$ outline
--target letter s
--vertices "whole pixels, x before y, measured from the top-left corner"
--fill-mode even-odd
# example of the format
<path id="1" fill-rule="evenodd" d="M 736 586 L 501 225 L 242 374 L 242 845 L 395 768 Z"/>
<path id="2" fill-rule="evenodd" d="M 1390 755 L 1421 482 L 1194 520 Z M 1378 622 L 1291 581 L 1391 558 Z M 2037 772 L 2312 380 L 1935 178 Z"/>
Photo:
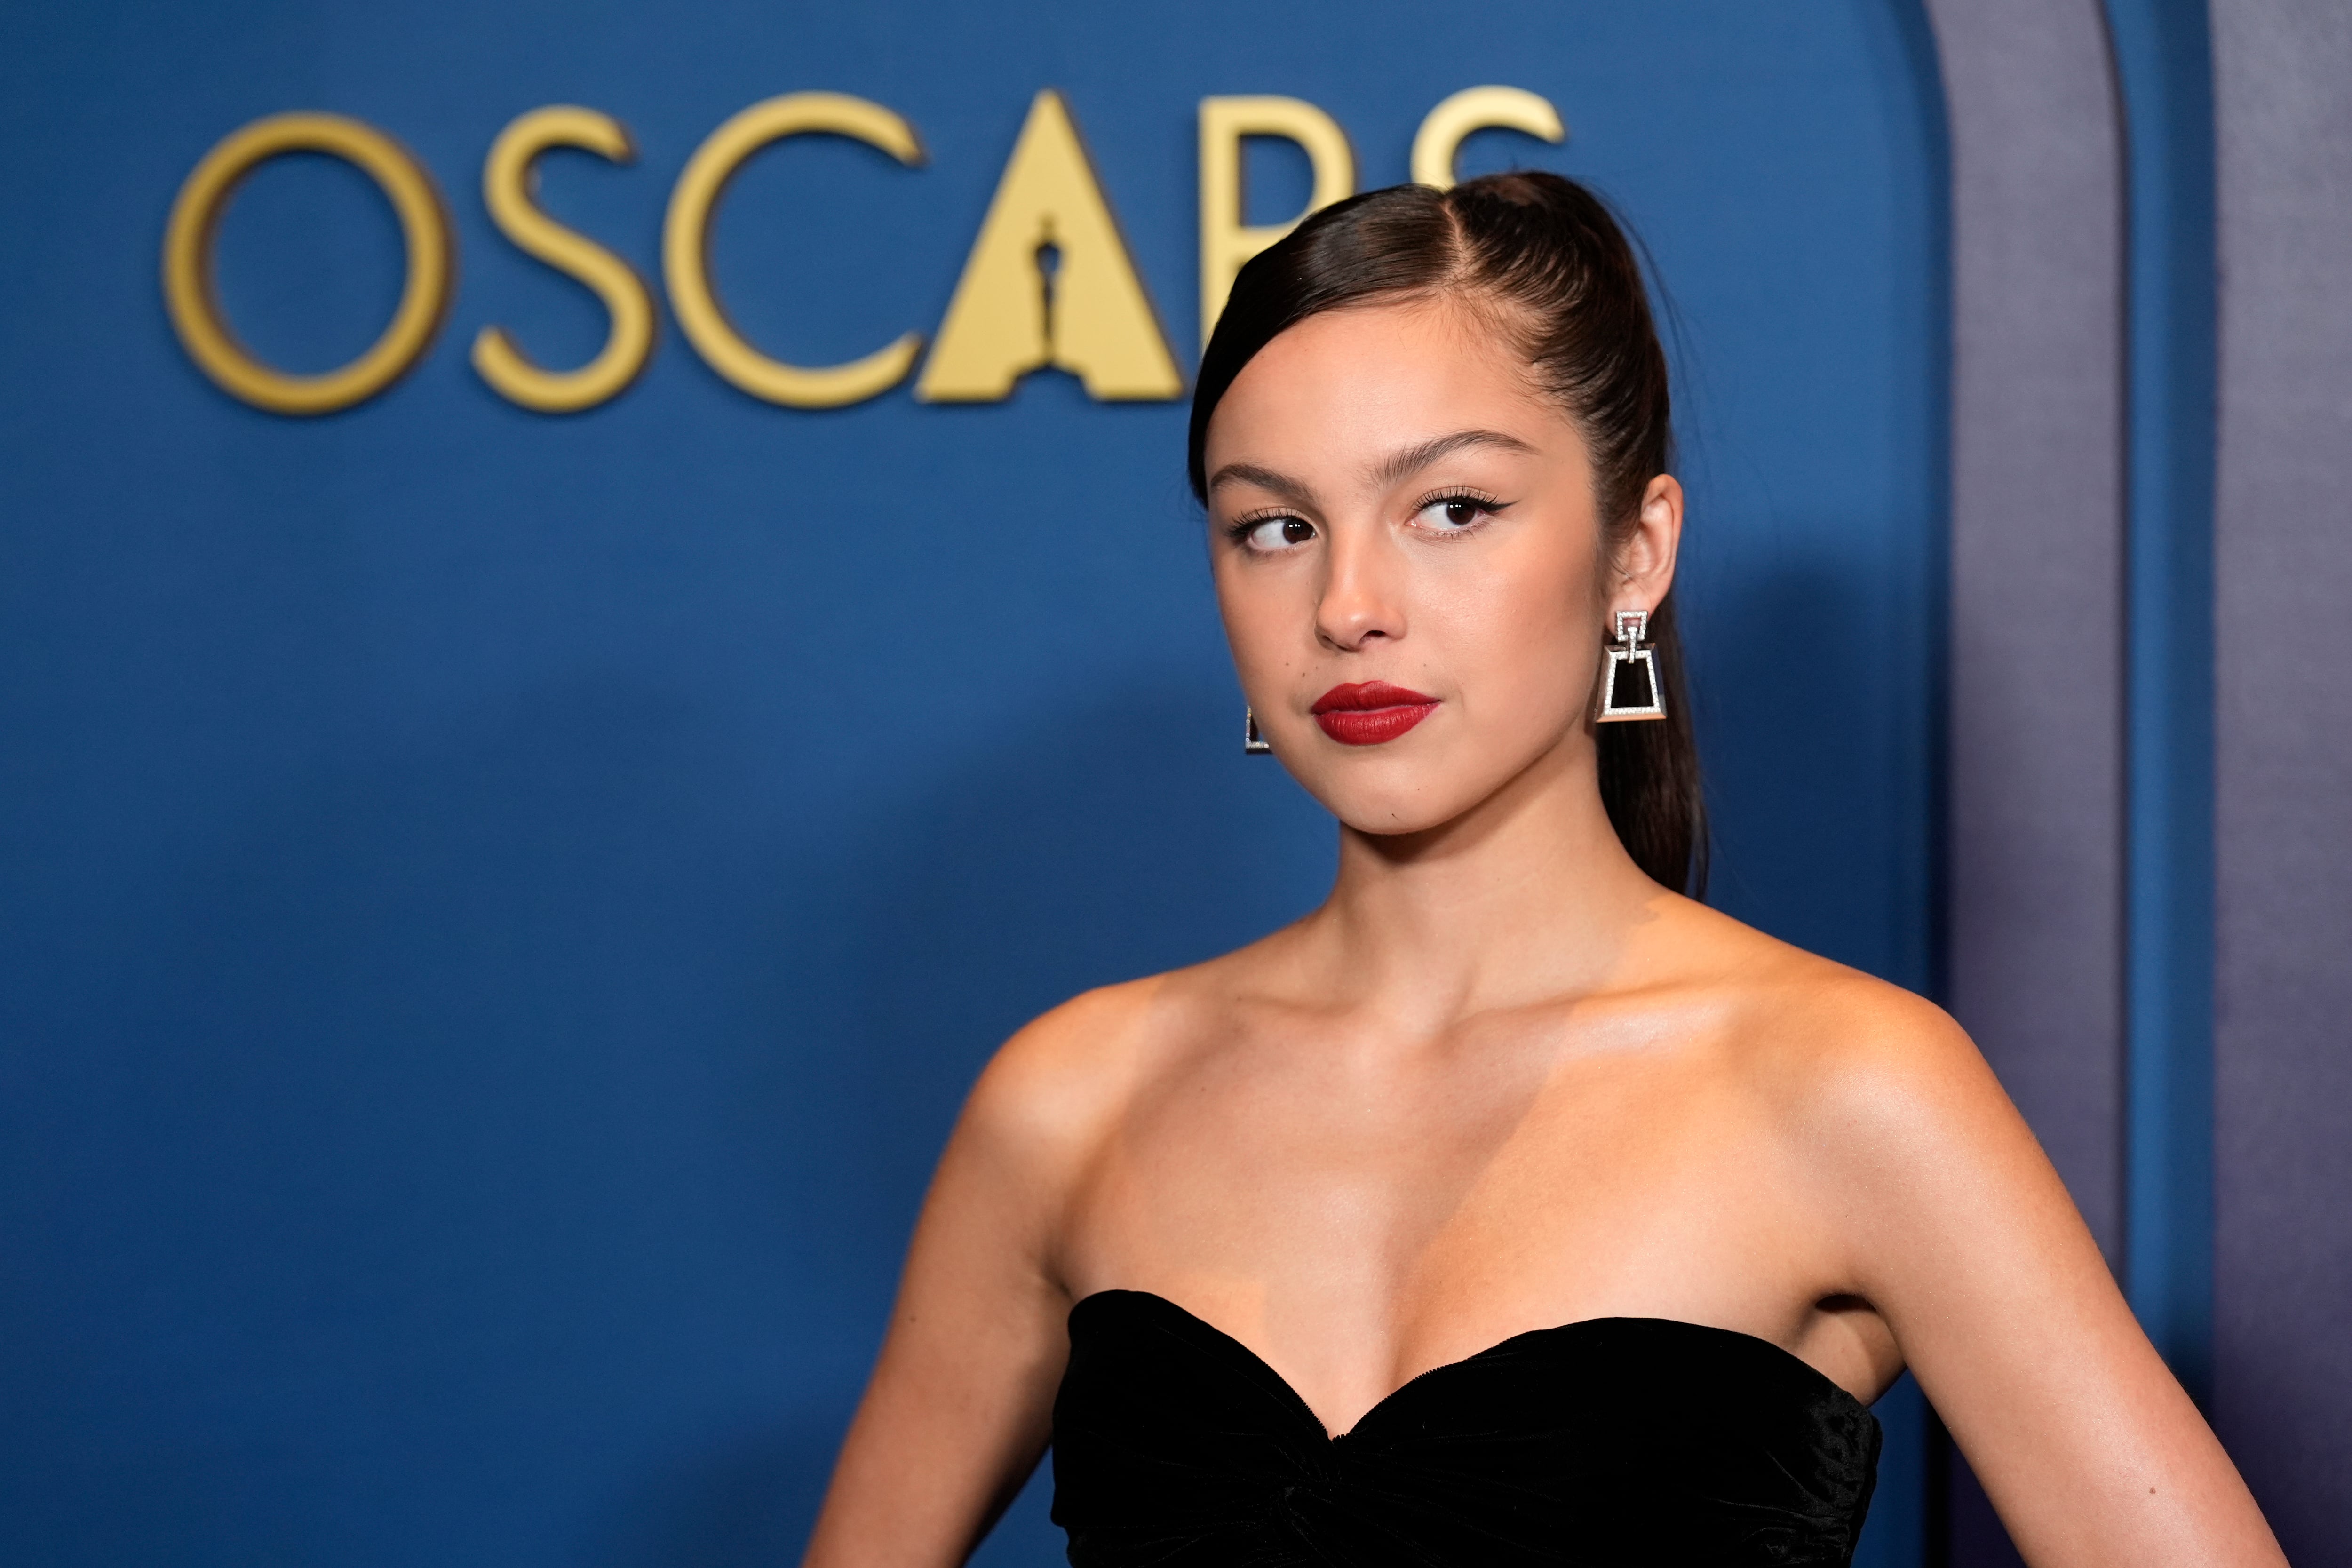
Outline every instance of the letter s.
<path id="1" fill-rule="evenodd" d="M 625 126 L 601 111 L 572 106 L 549 106 L 525 112 L 506 127 L 491 146 L 483 172 L 483 198 L 497 226 L 517 247 L 589 288 L 610 315 L 610 328 L 604 346 L 590 363 L 576 370 L 551 373 L 530 362 L 500 326 L 487 326 L 477 335 L 470 357 L 475 369 L 494 390 L 518 405 L 544 413 L 573 413 L 602 404 L 620 393 L 640 374 L 653 348 L 656 319 L 649 289 L 634 270 L 613 253 L 554 221 L 536 205 L 537 159 L 556 146 L 581 148 L 621 164 L 634 161 L 635 151 Z"/>

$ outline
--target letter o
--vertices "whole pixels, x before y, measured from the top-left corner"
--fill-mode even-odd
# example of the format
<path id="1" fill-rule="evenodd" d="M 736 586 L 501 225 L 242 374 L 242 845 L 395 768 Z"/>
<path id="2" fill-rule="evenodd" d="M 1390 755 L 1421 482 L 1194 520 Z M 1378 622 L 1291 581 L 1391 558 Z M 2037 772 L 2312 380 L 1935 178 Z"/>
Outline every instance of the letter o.
<path id="1" fill-rule="evenodd" d="M 922 145 L 906 120 L 881 105 L 846 94 L 811 91 L 782 95 L 751 106 L 719 125 L 692 155 L 674 188 L 665 222 L 663 249 L 665 279 L 680 331 L 716 373 L 740 390 L 771 403 L 802 408 L 837 407 L 877 396 L 908 375 L 922 345 L 920 333 L 908 332 L 878 351 L 848 363 L 821 368 L 794 367 L 764 355 L 745 341 L 727 319 L 709 282 L 707 252 L 708 227 L 719 194 L 748 157 L 770 143 L 798 133 L 827 132 L 847 136 L 887 153 L 906 165 L 923 163 Z"/>
<path id="2" fill-rule="evenodd" d="M 285 415 L 316 416 L 352 406 L 381 391 L 412 366 L 432 342 L 447 304 L 454 268 L 447 218 L 430 176 L 417 161 L 388 135 L 354 119 L 325 113 L 296 112 L 269 116 L 241 128 L 215 146 L 191 173 L 175 200 L 166 231 L 162 268 L 167 310 L 181 342 L 199 368 L 226 393 L 250 405 Z M 294 152 L 317 152 L 341 158 L 369 175 L 391 201 L 404 236 L 406 268 L 402 296 L 389 325 L 367 352 L 336 370 L 315 375 L 292 374 L 261 363 L 236 340 L 221 310 L 214 283 L 215 242 L 220 216 L 236 186 L 258 165 L 273 157 Z"/>

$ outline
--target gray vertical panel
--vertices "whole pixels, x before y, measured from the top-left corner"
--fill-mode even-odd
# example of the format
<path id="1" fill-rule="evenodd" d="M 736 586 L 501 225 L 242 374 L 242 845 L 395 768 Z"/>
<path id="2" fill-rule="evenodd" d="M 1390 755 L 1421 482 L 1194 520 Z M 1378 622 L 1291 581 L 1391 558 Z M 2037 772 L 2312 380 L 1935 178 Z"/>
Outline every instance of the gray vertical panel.
<path id="1" fill-rule="evenodd" d="M 1932 0 L 1949 107 L 1953 163 L 1954 306 L 1949 998 L 2042 1140 L 2111 1260 L 2121 1242 L 2123 723 L 2123 207 L 2118 113 L 2103 18 L 2095 0 Z"/>
<path id="2" fill-rule="evenodd" d="M 2124 1054 L 2124 184 L 2119 105 L 2099 0 L 1928 0 L 1943 68 L 1952 155 L 1954 333 L 1950 688 L 1948 998 L 2042 1141 L 2112 1263 L 2121 1256 Z M 1958 1568 L 2019 1561 L 1966 1465 L 1953 1466 L 1948 1551 Z"/>
<path id="3" fill-rule="evenodd" d="M 2215 1415 L 2221 1431 L 2297 1563 L 2352 1563 L 2352 11 L 2340 0 L 2215 0 L 2213 7 L 2221 281 L 2217 518 L 2217 905 Z"/>

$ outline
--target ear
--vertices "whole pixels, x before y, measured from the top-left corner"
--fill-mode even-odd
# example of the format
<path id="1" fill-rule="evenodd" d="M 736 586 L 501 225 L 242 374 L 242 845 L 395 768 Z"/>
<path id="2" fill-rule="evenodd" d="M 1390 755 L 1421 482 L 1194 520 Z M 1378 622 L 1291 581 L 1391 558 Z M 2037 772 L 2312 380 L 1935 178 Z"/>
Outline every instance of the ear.
<path id="1" fill-rule="evenodd" d="M 1673 582 L 1683 521 L 1684 494 L 1677 479 L 1664 473 L 1653 478 L 1644 489 L 1634 526 L 1617 552 L 1607 597 L 1611 608 L 1654 609 L 1664 600 Z"/>

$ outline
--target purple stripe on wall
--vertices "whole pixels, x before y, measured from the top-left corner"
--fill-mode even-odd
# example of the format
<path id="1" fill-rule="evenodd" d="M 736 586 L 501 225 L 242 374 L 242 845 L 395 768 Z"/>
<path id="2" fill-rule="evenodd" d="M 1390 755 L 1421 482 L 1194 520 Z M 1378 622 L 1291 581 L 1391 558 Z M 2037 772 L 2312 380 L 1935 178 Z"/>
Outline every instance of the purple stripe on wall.
<path id="1" fill-rule="evenodd" d="M 2124 391 L 2123 147 L 2110 53 L 2098 0 L 1928 0 L 1941 56 L 1951 142 L 1954 254 L 1948 997 L 2041 1140 L 2112 1263 L 2121 1253 L 2124 1032 Z M 1953 1464 L 1949 1561 L 1964 1568 L 2018 1561 L 1964 1463 Z"/>
<path id="2" fill-rule="evenodd" d="M 2032 1123 L 2111 1260 L 2119 1247 L 2122 1018 L 2122 204 L 2117 116 L 2104 26 L 2094 0 L 1936 0 L 1955 166 L 1949 985 L 1951 1004 Z"/>
<path id="3" fill-rule="evenodd" d="M 2214 1413 L 2217 1426 L 2299 1568 L 2352 1562 L 2352 14 L 2340 0 L 2214 0 L 2221 303 L 2220 442 L 2217 489 L 2217 837 L 2216 1221 Z"/>

